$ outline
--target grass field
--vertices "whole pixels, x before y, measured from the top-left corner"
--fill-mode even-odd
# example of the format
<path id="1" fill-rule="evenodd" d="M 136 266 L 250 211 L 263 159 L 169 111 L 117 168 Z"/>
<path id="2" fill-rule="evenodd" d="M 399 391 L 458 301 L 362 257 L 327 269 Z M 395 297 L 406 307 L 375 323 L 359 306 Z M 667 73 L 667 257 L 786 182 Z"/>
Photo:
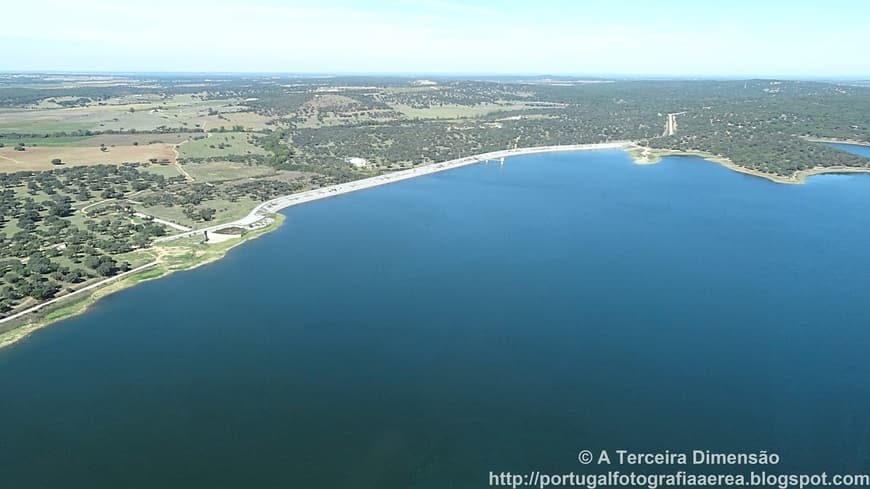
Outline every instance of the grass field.
<path id="1" fill-rule="evenodd" d="M 63 137 L 28 137 L 24 138 L 10 137 L 0 137 L 0 144 L 6 147 L 13 147 L 19 144 L 23 144 L 28 147 L 33 146 L 75 146 L 90 138 L 86 136 L 65 136 Z"/>
<path id="2" fill-rule="evenodd" d="M 222 162 L 209 162 L 205 163 L 190 163 L 184 165 L 184 169 L 198 182 L 213 182 L 265 176 L 274 174 L 275 170 L 268 166 L 254 165 L 247 165 L 242 163 Z"/>
<path id="3" fill-rule="evenodd" d="M 304 110 L 309 108 L 317 110 L 340 111 L 353 109 L 352 108 L 359 105 L 359 102 L 352 98 L 344 95 L 336 94 L 317 94 L 299 108 L 304 111 Z"/>
<path id="4" fill-rule="evenodd" d="M 140 145 L 155 143 L 179 144 L 195 136 L 201 136 L 204 134 L 197 132 L 180 132 L 174 133 L 157 134 L 153 133 L 121 134 L 103 134 L 89 137 L 79 142 L 77 145 L 82 146 L 98 146 L 103 143 L 108 146 L 117 145 L 132 145 L 136 143 Z"/>
<path id="5" fill-rule="evenodd" d="M 266 154 L 264 150 L 251 142 L 253 135 L 243 132 L 212 132 L 205 138 L 194 140 L 190 140 L 178 146 L 179 158 L 198 158 L 223 157 L 235 155 L 240 156 L 252 154 L 257 154 L 261 155 Z M 220 145 L 224 145 L 223 149 Z"/>
<path id="6" fill-rule="evenodd" d="M 231 100 L 203 100 L 195 95 L 179 95 L 160 100 L 126 97 L 112 99 L 82 107 L 61 108 L 9 109 L 0 110 L 0 134 L 18 133 L 27 134 L 49 134 L 79 130 L 108 131 L 153 131 L 163 127 L 195 129 L 203 129 L 211 119 L 218 120 L 209 113 L 228 111 L 233 112 L 240 110 Z M 261 127 L 267 118 L 251 113 L 243 114 L 228 114 L 227 117 L 237 117 L 242 125 Z M 227 127 L 232 127 L 232 122 L 223 121 Z"/>
<path id="7" fill-rule="evenodd" d="M 149 164 L 146 166 L 144 165 L 139 167 L 139 170 L 145 172 L 164 176 L 166 178 L 170 178 L 182 176 L 181 174 L 175 166 L 170 164 Z"/>
<path id="8" fill-rule="evenodd" d="M 20 111 L 0 111 L 0 133 L 13 133 L 36 134 L 66 132 L 89 129 L 93 127 L 93 123 L 67 121 L 60 117 L 43 119 L 34 119 L 29 117 L 21 118 L 19 115 Z"/>
<path id="9" fill-rule="evenodd" d="M 208 103 L 199 103 L 168 105 L 146 104 L 136 104 L 112 106 L 103 113 L 95 112 L 97 126 L 93 129 L 100 130 L 107 130 L 128 131 L 132 129 L 140 131 L 154 130 L 162 126 L 171 127 L 181 127 L 191 129 L 201 128 L 206 119 L 206 110 L 211 107 L 219 107 L 220 105 L 214 102 Z"/>
<path id="10" fill-rule="evenodd" d="M 179 132 L 162 134 L 148 133 L 126 134 L 104 134 L 92 136 L 27 137 L 0 137 L 0 144 L 6 147 L 13 147 L 19 144 L 23 144 L 28 147 L 41 147 L 45 146 L 60 147 L 66 146 L 81 147 L 98 147 L 102 144 L 109 146 L 125 146 L 137 144 L 143 145 L 153 143 L 179 144 L 190 138 L 204 134 L 193 132 Z"/>
<path id="11" fill-rule="evenodd" d="M 221 111 L 220 115 L 209 116 L 205 118 L 206 129 L 211 130 L 222 128 L 230 129 L 237 125 L 241 126 L 247 130 L 261 130 L 270 126 L 266 123 L 273 118 L 258 114 L 254 112 L 240 111 L 229 111 L 225 112 Z"/>
<path id="12" fill-rule="evenodd" d="M 170 207 L 161 205 L 146 207 L 139 205 L 133 206 L 137 211 L 176 223 L 193 228 L 201 227 L 228 222 L 238 219 L 246 215 L 259 203 L 249 198 L 243 198 L 235 202 L 221 199 L 205 201 L 199 207 L 207 207 L 214 208 L 216 212 L 213 220 L 207 222 L 195 221 L 187 217 L 182 206 L 174 206 Z"/>

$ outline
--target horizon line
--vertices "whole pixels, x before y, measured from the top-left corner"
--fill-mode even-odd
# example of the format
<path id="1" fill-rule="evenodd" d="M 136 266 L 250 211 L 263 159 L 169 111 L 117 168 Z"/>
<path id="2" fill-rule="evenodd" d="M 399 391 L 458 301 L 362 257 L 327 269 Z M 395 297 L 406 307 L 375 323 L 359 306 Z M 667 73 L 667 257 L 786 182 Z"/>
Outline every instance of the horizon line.
<path id="1" fill-rule="evenodd" d="M 664 73 L 583 73 L 561 72 L 471 72 L 379 71 L 362 72 L 350 71 L 321 72 L 317 71 L 195 71 L 168 70 L 164 71 L 148 70 L 135 71 L 125 70 L 74 70 L 30 69 L 26 70 L 0 69 L 0 75 L 115 75 L 119 76 L 130 75 L 185 75 L 204 76 L 211 75 L 234 76 L 256 75 L 279 76 L 300 76 L 316 78 L 341 77 L 372 77 L 381 76 L 401 78 L 428 77 L 520 77 L 543 78 L 551 77 L 607 80 L 634 79 L 680 80 L 693 79 L 715 80 L 719 79 L 736 80 L 815 81 L 821 80 L 870 81 L 870 74 L 858 75 L 832 74 L 828 75 L 740 74 L 686 74 Z"/>

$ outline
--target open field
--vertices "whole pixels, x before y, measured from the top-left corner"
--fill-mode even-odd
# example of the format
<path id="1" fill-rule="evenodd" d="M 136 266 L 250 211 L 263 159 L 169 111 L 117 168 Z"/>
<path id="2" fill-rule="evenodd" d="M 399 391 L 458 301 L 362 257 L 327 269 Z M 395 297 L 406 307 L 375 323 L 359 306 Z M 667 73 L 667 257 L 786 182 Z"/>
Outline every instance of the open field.
<path id="1" fill-rule="evenodd" d="M 239 107 L 228 108 L 232 102 L 225 100 L 202 100 L 194 95 L 178 95 L 162 100 L 142 100 L 129 97 L 117 98 L 81 106 L 65 108 L 15 109 L 0 109 L 0 133 L 47 134 L 80 130 L 103 131 L 152 131 L 167 127 L 173 128 L 202 129 L 211 121 L 218 125 L 233 126 L 232 122 L 218 120 L 216 114 L 229 109 L 226 118 L 234 117 L 242 126 L 262 127 L 265 118 L 256 114 L 233 114 Z"/>
<path id="2" fill-rule="evenodd" d="M 206 107 L 198 105 L 189 105 L 171 107 L 157 106 L 149 104 L 143 107 L 139 104 L 132 105 L 122 105 L 106 107 L 105 112 L 99 112 L 84 113 L 85 117 L 95 120 L 96 126 L 91 129 L 98 130 L 104 130 L 127 131 L 131 130 L 144 131 L 155 130 L 161 127 L 182 127 L 186 129 L 192 129 L 201 128 L 205 120 L 205 113 Z"/>
<path id="3" fill-rule="evenodd" d="M 21 111 L 0 111 L 0 133 L 48 134 L 62 132 L 71 132 L 82 130 L 92 129 L 95 125 L 90 122 L 75 121 L 63 119 L 60 114 L 43 118 L 35 118 Z"/>
<path id="4" fill-rule="evenodd" d="M 321 93 L 314 96 L 300 107 L 295 113 L 298 127 L 311 128 L 345 125 L 351 123 L 375 123 L 379 121 L 392 120 L 402 118 L 400 114 L 389 108 L 381 106 L 376 109 L 349 96 L 335 93 Z"/>
<path id="5" fill-rule="evenodd" d="M 235 155 L 242 156 L 254 154 L 259 155 L 266 154 L 265 150 L 253 144 L 253 135 L 243 132 L 210 132 L 207 137 L 199 139 L 191 139 L 178 146 L 179 158 L 206 158 L 223 157 Z"/>
<path id="6" fill-rule="evenodd" d="M 236 126 L 240 126 L 247 130 L 261 130 L 270 126 L 266 123 L 273 118 L 261 115 L 254 112 L 246 111 L 222 111 L 217 115 L 211 115 L 204 118 L 206 130 L 218 129 L 223 127 L 229 130 Z"/>
<path id="7" fill-rule="evenodd" d="M 149 164 L 138 167 L 141 171 L 163 176 L 166 178 L 171 178 L 183 176 L 175 165 L 169 164 Z"/>
<path id="8" fill-rule="evenodd" d="M 300 110 L 305 110 L 311 108 L 317 109 L 342 110 L 350 110 L 355 106 L 359 104 L 359 102 L 352 98 L 341 94 L 316 94 L 308 101 L 301 106 Z"/>
<path id="9" fill-rule="evenodd" d="M 90 146 L 97 147 L 101 145 L 112 146 L 118 145 L 120 146 L 149 144 L 154 143 L 178 144 L 198 135 L 202 137 L 203 133 L 191 132 L 181 132 L 177 133 L 164 133 L 102 134 L 91 136 L 62 136 L 40 137 L 0 137 L 0 145 L 8 147 L 23 144 L 28 147 L 56 146 L 61 147 L 66 146 L 85 147 Z"/>
<path id="10" fill-rule="evenodd" d="M 406 105 L 398 105 L 394 106 L 395 109 L 410 118 L 431 119 L 452 119 L 477 117 L 501 111 L 520 110 L 524 110 L 530 108 L 524 104 L 506 104 L 490 104 L 468 105 L 446 104 L 428 107 L 429 108 L 417 108 Z"/>
<path id="11" fill-rule="evenodd" d="M 183 165 L 184 169 L 198 182 L 213 182 L 248 178 L 261 177 L 274 174 L 275 170 L 267 166 L 255 165 L 248 165 L 243 163 L 223 162 L 205 162 L 203 163 L 189 163 Z"/>
<path id="12" fill-rule="evenodd" d="M 101 151 L 99 147 L 58 147 L 52 146 L 28 148 L 24 151 L 17 151 L 13 148 L 9 147 L 0 148 L 0 172 L 33 171 L 53 169 L 59 167 L 50 163 L 54 159 L 61 159 L 64 165 L 77 166 L 84 165 L 117 164 L 128 162 L 147 162 L 153 158 L 175 162 L 175 155 L 171 145 L 163 144 L 133 146 L 114 146 L 105 151 Z"/>
<path id="13" fill-rule="evenodd" d="M 119 145 L 132 145 L 138 143 L 139 145 L 156 143 L 175 144 L 179 144 L 195 136 L 202 135 L 202 133 L 196 132 L 160 133 L 162 134 L 149 133 L 127 134 L 102 134 L 89 137 L 79 142 L 78 145 L 83 146 L 98 146 L 104 143 L 106 146 Z"/>
<path id="14" fill-rule="evenodd" d="M 211 221 L 205 222 L 193 220 L 185 214 L 184 207 L 179 205 L 171 206 L 158 205 L 145 207 L 140 205 L 134 205 L 136 211 L 175 223 L 192 228 L 203 227 L 207 225 L 229 222 L 242 218 L 259 203 L 249 198 L 241 198 L 234 202 L 223 199 L 219 199 L 204 201 L 202 205 L 215 209 L 215 215 Z"/>
<path id="15" fill-rule="evenodd" d="M 63 136 L 61 137 L 0 137 L 0 145 L 7 147 L 12 147 L 21 144 L 29 147 L 34 146 L 75 146 L 80 145 L 85 141 L 92 138 L 87 136 Z M 100 146 L 99 143 L 95 145 Z"/>

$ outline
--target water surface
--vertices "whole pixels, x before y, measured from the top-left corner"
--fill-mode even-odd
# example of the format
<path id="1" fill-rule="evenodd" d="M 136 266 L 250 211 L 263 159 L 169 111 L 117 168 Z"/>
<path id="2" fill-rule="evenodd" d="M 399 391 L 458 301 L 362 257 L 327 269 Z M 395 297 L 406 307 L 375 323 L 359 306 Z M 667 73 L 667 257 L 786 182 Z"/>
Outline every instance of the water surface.
<path id="1" fill-rule="evenodd" d="M 516 157 L 499 164 L 472 166 L 287 209 L 284 227 L 235 250 L 220 262 L 128 289 L 100 301 L 87 314 L 59 323 L 0 353 L 0 387 L 3 421 L 0 443 L 0 487 L 28 488 L 487 487 L 489 471 L 585 470 L 576 460 L 580 449 L 687 450 L 772 450 L 781 453 L 783 472 L 867 472 L 870 467 L 870 307 L 870 212 L 870 175 L 815 176 L 805 185 L 781 185 L 730 171 L 695 158 L 666 158 L 659 165 L 637 166 L 620 150 Z"/>
<path id="2" fill-rule="evenodd" d="M 824 143 L 833 148 L 868 158 L 870 158 L 870 145 L 862 145 L 842 143 Z"/>

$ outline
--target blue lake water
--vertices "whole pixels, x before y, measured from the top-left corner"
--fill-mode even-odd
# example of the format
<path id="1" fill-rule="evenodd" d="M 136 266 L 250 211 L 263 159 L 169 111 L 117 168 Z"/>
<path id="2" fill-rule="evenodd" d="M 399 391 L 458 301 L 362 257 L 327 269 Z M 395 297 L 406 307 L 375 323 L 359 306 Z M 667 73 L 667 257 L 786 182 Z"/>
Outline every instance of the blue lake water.
<path id="1" fill-rule="evenodd" d="M 236 249 L 217 263 L 125 290 L 97 303 L 88 313 L 55 325 L 0 353 L 0 488 L 336 488 L 487 487 L 489 471 L 599 471 L 576 461 L 581 449 L 776 451 L 783 460 L 772 472 L 867 472 L 870 468 L 870 175 L 813 176 L 805 185 L 782 185 L 733 172 L 695 158 L 667 158 L 658 165 L 636 166 L 623 151 L 604 151 L 510 157 L 504 165 L 477 165 L 290 208 L 283 228 Z"/>
<path id="2" fill-rule="evenodd" d="M 865 157 L 870 158 L 870 146 L 852 144 L 838 143 L 824 143 L 833 148 L 855 154 Z"/>

